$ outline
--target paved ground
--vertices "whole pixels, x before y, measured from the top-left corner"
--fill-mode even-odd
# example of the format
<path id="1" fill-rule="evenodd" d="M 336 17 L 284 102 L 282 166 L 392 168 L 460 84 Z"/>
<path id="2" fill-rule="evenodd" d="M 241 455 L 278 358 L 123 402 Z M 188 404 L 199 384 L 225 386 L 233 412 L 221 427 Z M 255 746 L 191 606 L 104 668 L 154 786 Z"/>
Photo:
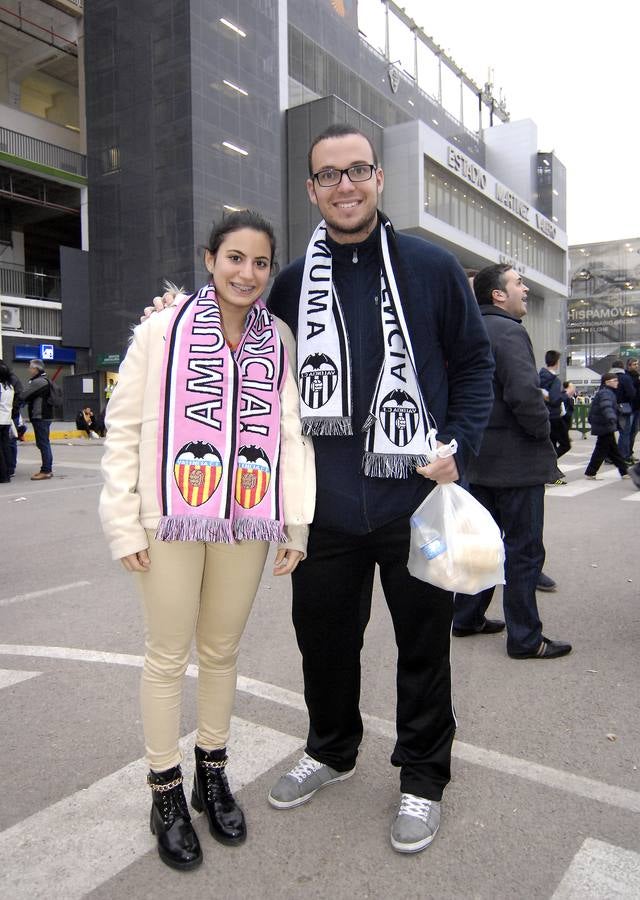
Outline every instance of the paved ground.
<path id="1" fill-rule="evenodd" d="M 378 588 L 365 651 L 362 706 L 367 715 L 365 737 L 356 777 L 318 794 L 309 805 L 290 812 L 273 811 L 265 801 L 271 781 L 298 758 L 306 730 L 299 660 L 290 622 L 288 585 L 266 576 L 244 640 L 229 774 L 247 815 L 250 836 L 243 848 L 226 848 L 212 842 L 200 817 L 195 820 L 205 851 L 205 864 L 193 873 L 175 874 L 159 862 L 147 825 L 148 809 L 137 698 L 143 631 L 133 581 L 107 558 L 96 513 L 101 442 L 76 441 L 54 445 L 54 480 L 30 482 L 38 453 L 33 445 L 21 444 L 19 470 L 12 484 L 0 486 L 0 541 L 4 562 L 0 593 L 0 729 L 4 751 L 0 787 L 0 898 L 158 898 L 180 889 L 187 898 L 428 898 L 638 898 L 640 894 L 640 719 L 638 708 L 640 632 L 638 526 L 640 491 L 607 470 L 603 481 L 587 482 L 581 476 L 592 443 L 578 438 L 563 465 L 570 484 L 547 491 L 547 572 L 559 582 L 558 593 L 538 595 L 547 636 L 574 641 L 570 657 L 549 662 L 508 660 L 502 635 L 454 640 L 452 649 L 459 730 L 454 749 L 453 780 L 446 793 L 441 831 L 431 848 L 413 857 L 398 856 L 389 846 L 388 829 L 398 798 L 397 774 L 388 763 L 394 735 L 394 648 L 389 619 Z M 187 679 L 183 720 L 186 743 L 194 726 L 194 678 Z"/>

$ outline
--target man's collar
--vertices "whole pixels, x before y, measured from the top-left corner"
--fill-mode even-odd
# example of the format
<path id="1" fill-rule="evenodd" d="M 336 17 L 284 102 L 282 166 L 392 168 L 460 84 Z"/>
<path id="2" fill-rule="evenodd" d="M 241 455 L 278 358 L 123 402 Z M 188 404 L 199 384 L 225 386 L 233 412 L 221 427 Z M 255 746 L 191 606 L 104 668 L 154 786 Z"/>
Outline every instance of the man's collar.
<path id="1" fill-rule="evenodd" d="M 498 315 L 512 320 L 521 324 L 522 319 L 513 316 L 494 304 L 481 304 L 479 308 L 482 315 Z"/>

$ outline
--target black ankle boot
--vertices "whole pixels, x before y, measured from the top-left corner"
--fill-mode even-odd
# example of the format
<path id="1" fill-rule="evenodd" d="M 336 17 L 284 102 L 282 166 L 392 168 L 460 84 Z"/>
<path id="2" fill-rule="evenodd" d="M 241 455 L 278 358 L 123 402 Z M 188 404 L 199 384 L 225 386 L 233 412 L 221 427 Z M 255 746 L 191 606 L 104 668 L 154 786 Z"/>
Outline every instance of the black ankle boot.
<path id="1" fill-rule="evenodd" d="M 152 791 L 152 805 L 150 819 L 151 832 L 157 837 L 158 851 L 163 862 L 173 868 L 183 870 L 194 868 L 202 862 L 203 857 L 198 838 L 193 828 L 184 793 L 181 769 L 178 766 L 160 773 L 148 772 L 147 781 Z"/>
<path id="2" fill-rule="evenodd" d="M 227 762 L 226 749 L 207 752 L 196 746 L 195 751 L 196 765 L 191 803 L 198 812 L 204 811 L 208 820 L 210 832 L 215 839 L 226 844 L 240 844 L 246 839 L 246 827 L 242 810 L 236 803 L 229 787 L 225 771 Z"/>

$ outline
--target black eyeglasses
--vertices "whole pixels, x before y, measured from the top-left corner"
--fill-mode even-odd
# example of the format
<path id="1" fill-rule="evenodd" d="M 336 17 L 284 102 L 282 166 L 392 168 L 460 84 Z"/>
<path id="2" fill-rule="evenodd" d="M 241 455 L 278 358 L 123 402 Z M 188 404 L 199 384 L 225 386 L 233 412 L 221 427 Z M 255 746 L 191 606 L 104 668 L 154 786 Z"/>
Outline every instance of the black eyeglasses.
<path id="1" fill-rule="evenodd" d="M 377 166 L 373 164 L 356 164 L 344 169 L 327 168 L 316 173 L 311 177 L 322 187 L 330 187 L 338 185 L 341 181 L 345 173 L 352 183 L 364 182 L 370 180 Z"/>

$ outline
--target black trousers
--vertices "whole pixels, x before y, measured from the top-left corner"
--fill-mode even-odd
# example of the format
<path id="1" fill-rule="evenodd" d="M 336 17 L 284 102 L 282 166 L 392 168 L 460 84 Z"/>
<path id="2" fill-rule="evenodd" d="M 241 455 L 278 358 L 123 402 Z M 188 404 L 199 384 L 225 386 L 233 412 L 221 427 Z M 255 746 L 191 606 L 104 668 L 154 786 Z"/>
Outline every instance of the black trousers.
<path id="1" fill-rule="evenodd" d="M 569 436 L 569 428 L 564 419 L 562 417 L 558 418 L 550 419 L 550 437 L 558 458 L 559 458 L 571 449 L 571 442 Z"/>
<path id="2" fill-rule="evenodd" d="M 302 657 L 306 699 L 310 720 L 306 752 L 315 759 L 343 772 L 354 767 L 364 728 L 359 709 L 361 677 L 360 654 L 370 614 L 374 571 L 377 563 L 385 598 L 392 618 L 397 648 L 397 740 L 390 762 L 401 769 L 401 791 L 439 801 L 450 778 L 451 747 L 456 725 L 451 698 L 450 633 L 453 609 L 452 594 L 411 577 L 407 569 L 410 535 L 409 518 L 400 519 L 366 535 L 356 536 L 312 527 L 310 531 L 308 555 L 293 573 L 293 620 Z"/>
<path id="3" fill-rule="evenodd" d="M 11 425 L 0 425 L 0 483 L 6 483 L 10 481 L 11 464 L 10 433 Z"/>
<path id="4" fill-rule="evenodd" d="M 509 652 L 535 651 L 540 645 L 542 638 L 542 624 L 537 607 L 536 586 L 545 558 L 543 539 L 544 513 L 544 485 L 522 487 L 500 488 L 471 485 L 470 492 L 490 513 L 503 532 L 505 551 L 505 584 L 503 590 L 503 606 L 507 631 L 507 648 Z M 454 626 L 465 629 L 479 629 L 485 621 L 485 614 L 496 590 L 492 587 L 476 595 L 455 594 Z"/>
<path id="5" fill-rule="evenodd" d="M 626 475 L 628 467 L 620 452 L 615 437 L 615 433 L 609 433 L 609 434 L 597 436 L 596 444 L 589 462 L 585 471 L 585 475 L 595 475 L 605 459 L 609 459 L 616 467 L 621 475 Z"/>

